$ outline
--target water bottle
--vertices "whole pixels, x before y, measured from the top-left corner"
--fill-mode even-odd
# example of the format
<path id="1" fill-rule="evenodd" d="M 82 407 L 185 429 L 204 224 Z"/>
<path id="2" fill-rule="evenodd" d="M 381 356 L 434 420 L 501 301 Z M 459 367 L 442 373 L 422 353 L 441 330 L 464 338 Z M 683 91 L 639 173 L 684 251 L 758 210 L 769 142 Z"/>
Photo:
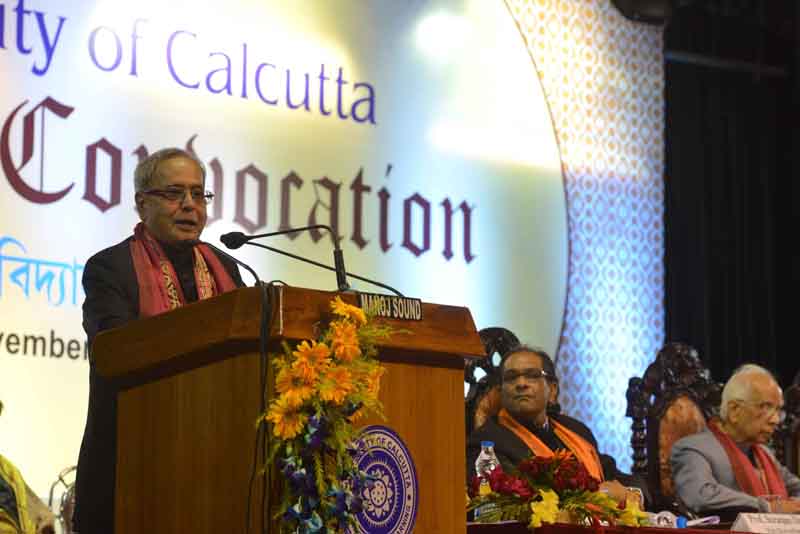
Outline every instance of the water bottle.
<path id="1" fill-rule="evenodd" d="M 650 526 L 664 528 L 686 528 L 686 518 L 682 516 L 678 516 L 668 511 L 663 511 L 656 513 L 647 513 Z"/>
<path id="2" fill-rule="evenodd" d="M 479 477 L 484 478 L 499 465 L 499 462 L 494 451 L 494 443 L 491 441 L 481 441 L 481 450 L 475 462 L 476 475 Z"/>
<path id="3" fill-rule="evenodd" d="M 494 451 L 494 443 L 490 441 L 481 441 L 481 450 L 476 460 L 475 465 L 476 474 L 480 480 L 478 494 L 482 496 L 490 494 L 492 490 L 488 478 L 488 474 L 492 472 L 499 464 L 499 462 Z M 481 513 L 485 513 L 494 508 L 490 503 L 474 510 L 474 516 L 476 520 Z"/>

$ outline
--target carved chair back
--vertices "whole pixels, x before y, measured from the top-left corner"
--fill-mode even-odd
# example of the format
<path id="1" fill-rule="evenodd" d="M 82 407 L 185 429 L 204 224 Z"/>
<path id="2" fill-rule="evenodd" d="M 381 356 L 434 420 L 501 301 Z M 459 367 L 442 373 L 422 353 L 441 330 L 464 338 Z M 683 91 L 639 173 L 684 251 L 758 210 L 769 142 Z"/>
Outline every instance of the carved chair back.
<path id="1" fill-rule="evenodd" d="M 710 378 L 709 372 L 700 361 L 696 349 L 683 343 L 667 343 L 658 353 L 654 362 L 649 365 L 642 377 L 631 377 L 626 395 L 628 403 L 626 415 L 632 418 L 633 473 L 644 477 L 647 481 L 656 509 L 680 510 L 680 506 L 675 497 L 669 458 L 672 446 L 679 438 L 704 430 L 709 419 L 716 416 L 721 398 L 721 385 Z"/>
<path id="2" fill-rule="evenodd" d="M 502 356 L 511 349 L 520 344 L 519 340 L 510 330 L 500 327 L 490 327 L 479 330 L 479 335 L 487 354 L 485 359 L 466 361 L 464 378 L 469 387 L 465 398 L 466 435 L 469 436 L 472 431 L 482 425 L 488 417 L 495 415 L 500 409 L 500 383 L 499 366 Z"/>
<path id="3" fill-rule="evenodd" d="M 771 443 L 777 458 L 792 472 L 796 475 L 800 474 L 800 388 L 799 377 L 795 377 L 794 383 L 784 391 L 784 408 L 786 412 L 786 418 L 777 428 Z"/>

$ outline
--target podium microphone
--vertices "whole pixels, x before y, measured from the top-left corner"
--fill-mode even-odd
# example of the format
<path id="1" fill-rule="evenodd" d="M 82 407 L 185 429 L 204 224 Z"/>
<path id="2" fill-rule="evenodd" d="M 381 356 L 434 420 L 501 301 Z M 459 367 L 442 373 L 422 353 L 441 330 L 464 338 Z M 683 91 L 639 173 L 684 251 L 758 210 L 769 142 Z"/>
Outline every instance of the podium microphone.
<path id="1" fill-rule="evenodd" d="M 350 289 L 347 279 L 347 273 L 345 269 L 344 262 L 343 253 L 340 247 L 339 238 L 330 226 L 324 225 L 312 225 L 307 226 L 267 233 L 254 235 L 249 236 L 241 232 L 231 232 L 223 235 L 219 238 L 225 246 L 232 249 L 238 248 L 252 240 L 260 238 L 276 236 L 317 229 L 324 229 L 330 234 L 334 245 L 334 270 L 336 274 L 337 286 L 339 291 L 346 291 Z M 285 254 L 305 261 L 305 259 L 293 256 L 287 253 Z M 277 251 L 277 250 L 269 248 L 269 250 Z"/>
<path id="2" fill-rule="evenodd" d="M 388 290 L 401 297 L 405 296 L 393 287 L 346 271 L 344 263 L 343 253 L 339 245 L 339 238 L 328 225 L 312 225 L 292 229 L 254 235 L 247 235 L 241 232 L 230 232 L 220 236 L 221 242 L 230 249 L 235 249 L 247 244 L 258 247 L 305 262 L 336 273 L 338 291 L 346 291 L 350 289 L 347 279 L 348 276 L 377 286 Z M 252 240 L 265 237 L 289 234 L 313 229 L 324 229 L 328 231 L 334 242 L 334 267 L 329 266 L 288 252 L 258 243 L 253 243 Z"/>
<path id="3" fill-rule="evenodd" d="M 243 262 L 239 260 L 230 254 L 224 251 L 212 244 L 208 242 L 202 242 L 202 243 L 233 262 L 247 270 L 256 280 L 255 286 L 263 285 L 259 277 L 253 269 L 249 266 Z"/>

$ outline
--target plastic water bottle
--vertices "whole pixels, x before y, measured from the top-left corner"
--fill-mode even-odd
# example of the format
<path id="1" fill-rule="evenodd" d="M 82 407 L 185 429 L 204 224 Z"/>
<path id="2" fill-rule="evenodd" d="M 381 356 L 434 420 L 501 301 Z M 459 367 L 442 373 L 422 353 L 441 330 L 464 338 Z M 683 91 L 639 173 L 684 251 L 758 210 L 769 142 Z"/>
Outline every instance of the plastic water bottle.
<path id="1" fill-rule="evenodd" d="M 668 511 L 662 511 L 657 513 L 647 513 L 650 524 L 650 526 L 682 529 L 683 528 L 689 528 L 699 526 L 715 525 L 720 523 L 720 517 L 716 515 L 702 517 L 690 520 L 683 516 L 678 516 Z"/>
<path id="2" fill-rule="evenodd" d="M 664 528 L 686 528 L 686 518 L 682 516 L 678 516 L 668 511 L 663 511 L 656 513 L 647 513 L 650 526 Z"/>
<path id="3" fill-rule="evenodd" d="M 475 463 L 476 475 L 479 477 L 483 478 L 494 470 L 499 464 L 497 457 L 494 451 L 494 442 L 490 441 L 481 441 L 481 451 L 478 456 Z"/>
<path id="4" fill-rule="evenodd" d="M 480 482 L 478 492 L 481 496 L 490 494 L 492 490 L 488 478 L 488 474 L 492 472 L 499 464 L 499 462 L 494 451 L 494 443 L 490 441 L 481 441 L 481 450 L 475 462 L 475 470 Z M 495 506 L 488 504 L 474 509 L 474 517 L 477 519 L 481 513 L 485 513 Z"/>

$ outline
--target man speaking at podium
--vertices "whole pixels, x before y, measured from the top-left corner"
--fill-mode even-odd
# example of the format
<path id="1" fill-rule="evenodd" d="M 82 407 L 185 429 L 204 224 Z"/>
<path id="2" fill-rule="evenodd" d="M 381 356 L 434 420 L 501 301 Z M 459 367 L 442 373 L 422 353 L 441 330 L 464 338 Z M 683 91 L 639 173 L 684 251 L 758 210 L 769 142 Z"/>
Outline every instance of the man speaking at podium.
<path id="1" fill-rule="evenodd" d="M 207 220 L 206 205 L 214 196 L 205 190 L 205 169 L 201 162 L 188 152 L 175 148 L 167 148 L 154 153 L 137 164 L 134 177 L 136 209 L 141 220 L 135 227 L 133 235 L 116 245 L 99 252 L 87 261 L 82 280 L 86 296 L 83 308 L 83 324 L 90 346 L 96 334 L 104 330 L 120 326 L 130 321 L 167 312 L 188 303 L 220 294 L 244 285 L 236 265 L 198 240 Z M 116 442 L 116 389 L 96 373 L 93 357 L 90 361 L 90 390 L 87 420 L 77 468 L 74 529 L 81 534 L 113 534 Z"/>

